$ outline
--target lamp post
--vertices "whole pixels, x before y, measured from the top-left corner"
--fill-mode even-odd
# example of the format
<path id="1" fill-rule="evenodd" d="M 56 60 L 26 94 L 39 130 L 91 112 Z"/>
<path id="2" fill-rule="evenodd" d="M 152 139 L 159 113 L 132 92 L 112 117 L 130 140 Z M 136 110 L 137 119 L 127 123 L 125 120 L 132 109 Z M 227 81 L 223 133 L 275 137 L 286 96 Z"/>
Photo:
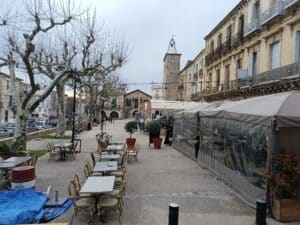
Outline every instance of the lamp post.
<path id="1" fill-rule="evenodd" d="M 73 88 L 73 98 L 72 115 L 72 141 L 71 139 L 72 144 L 74 144 L 75 138 L 75 123 L 76 105 L 76 94 L 77 82 L 78 82 L 82 81 L 80 80 L 78 72 L 75 70 L 71 70 L 69 75 L 68 77 L 70 86 L 71 84 Z"/>

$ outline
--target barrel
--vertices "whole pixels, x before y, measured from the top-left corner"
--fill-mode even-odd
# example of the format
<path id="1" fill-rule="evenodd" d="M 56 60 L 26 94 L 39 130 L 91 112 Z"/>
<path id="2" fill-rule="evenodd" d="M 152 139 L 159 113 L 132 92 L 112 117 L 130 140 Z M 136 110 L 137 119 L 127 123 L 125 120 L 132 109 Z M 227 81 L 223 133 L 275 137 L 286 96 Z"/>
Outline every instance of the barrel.
<path id="1" fill-rule="evenodd" d="M 20 166 L 12 169 L 11 174 L 12 178 L 11 181 L 11 185 L 12 189 L 16 189 L 31 188 L 35 186 L 35 181 L 36 177 L 35 172 L 35 167 L 33 166 Z"/>

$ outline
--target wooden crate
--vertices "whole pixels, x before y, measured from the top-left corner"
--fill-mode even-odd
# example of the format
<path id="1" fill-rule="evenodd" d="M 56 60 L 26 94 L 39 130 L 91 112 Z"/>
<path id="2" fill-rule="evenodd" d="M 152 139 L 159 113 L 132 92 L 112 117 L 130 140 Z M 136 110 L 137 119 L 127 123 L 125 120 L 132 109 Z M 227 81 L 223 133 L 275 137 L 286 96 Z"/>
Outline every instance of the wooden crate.
<path id="1" fill-rule="evenodd" d="M 275 200 L 273 203 L 273 217 L 279 221 L 285 222 L 300 221 L 300 199 L 283 199 L 279 200 Z"/>

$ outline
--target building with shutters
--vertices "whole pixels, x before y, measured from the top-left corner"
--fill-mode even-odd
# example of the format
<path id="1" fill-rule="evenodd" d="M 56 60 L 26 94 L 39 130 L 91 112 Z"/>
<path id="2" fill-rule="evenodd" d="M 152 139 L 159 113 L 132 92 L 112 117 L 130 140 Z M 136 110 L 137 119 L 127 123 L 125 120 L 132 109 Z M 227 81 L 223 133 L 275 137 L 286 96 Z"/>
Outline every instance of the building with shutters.
<path id="1" fill-rule="evenodd" d="M 241 0 L 220 22 L 209 32 L 205 38 L 205 72 L 202 89 L 192 95 L 191 100 L 213 100 L 244 97 L 268 94 L 299 88 L 300 32 L 300 0 Z"/>

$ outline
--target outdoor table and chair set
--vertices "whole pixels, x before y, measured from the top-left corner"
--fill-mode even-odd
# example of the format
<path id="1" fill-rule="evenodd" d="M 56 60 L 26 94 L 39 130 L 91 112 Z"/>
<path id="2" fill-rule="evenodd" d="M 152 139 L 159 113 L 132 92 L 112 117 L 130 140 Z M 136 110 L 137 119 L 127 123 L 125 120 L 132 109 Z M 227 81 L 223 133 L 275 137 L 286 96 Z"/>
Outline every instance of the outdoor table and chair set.
<path id="1" fill-rule="evenodd" d="M 70 181 L 68 187 L 68 192 L 74 203 L 74 212 L 71 223 L 73 222 L 74 216 L 76 216 L 79 210 L 83 210 L 90 214 L 92 224 L 98 220 L 98 218 L 103 222 L 105 222 L 105 217 L 109 211 L 114 212 L 118 217 L 119 224 L 121 224 L 121 218 L 123 211 L 123 196 L 126 184 L 125 179 L 128 155 L 126 151 L 125 144 L 121 143 L 111 143 L 106 145 L 106 148 L 97 149 L 98 154 L 97 158 L 94 153 L 91 153 L 91 163 L 89 160 L 85 163 L 83 171 L 86 178 L 85 182 L 81 182 L 77 174 L 75 174 L 73 180 Z"/>
<path id="2" fill-rule="evenodd" d="M 59 160 L 63 161 L 67 159 L 75 160 L 76 154 L 80 152 L 81 146 L 81 145 L 80 141 L 76 140 L 74 143 L 74 144 L 71 142 L 64 142 L 48 143 L 47 146 L 49 157 L 48 161 L 51 160 Z"/>

